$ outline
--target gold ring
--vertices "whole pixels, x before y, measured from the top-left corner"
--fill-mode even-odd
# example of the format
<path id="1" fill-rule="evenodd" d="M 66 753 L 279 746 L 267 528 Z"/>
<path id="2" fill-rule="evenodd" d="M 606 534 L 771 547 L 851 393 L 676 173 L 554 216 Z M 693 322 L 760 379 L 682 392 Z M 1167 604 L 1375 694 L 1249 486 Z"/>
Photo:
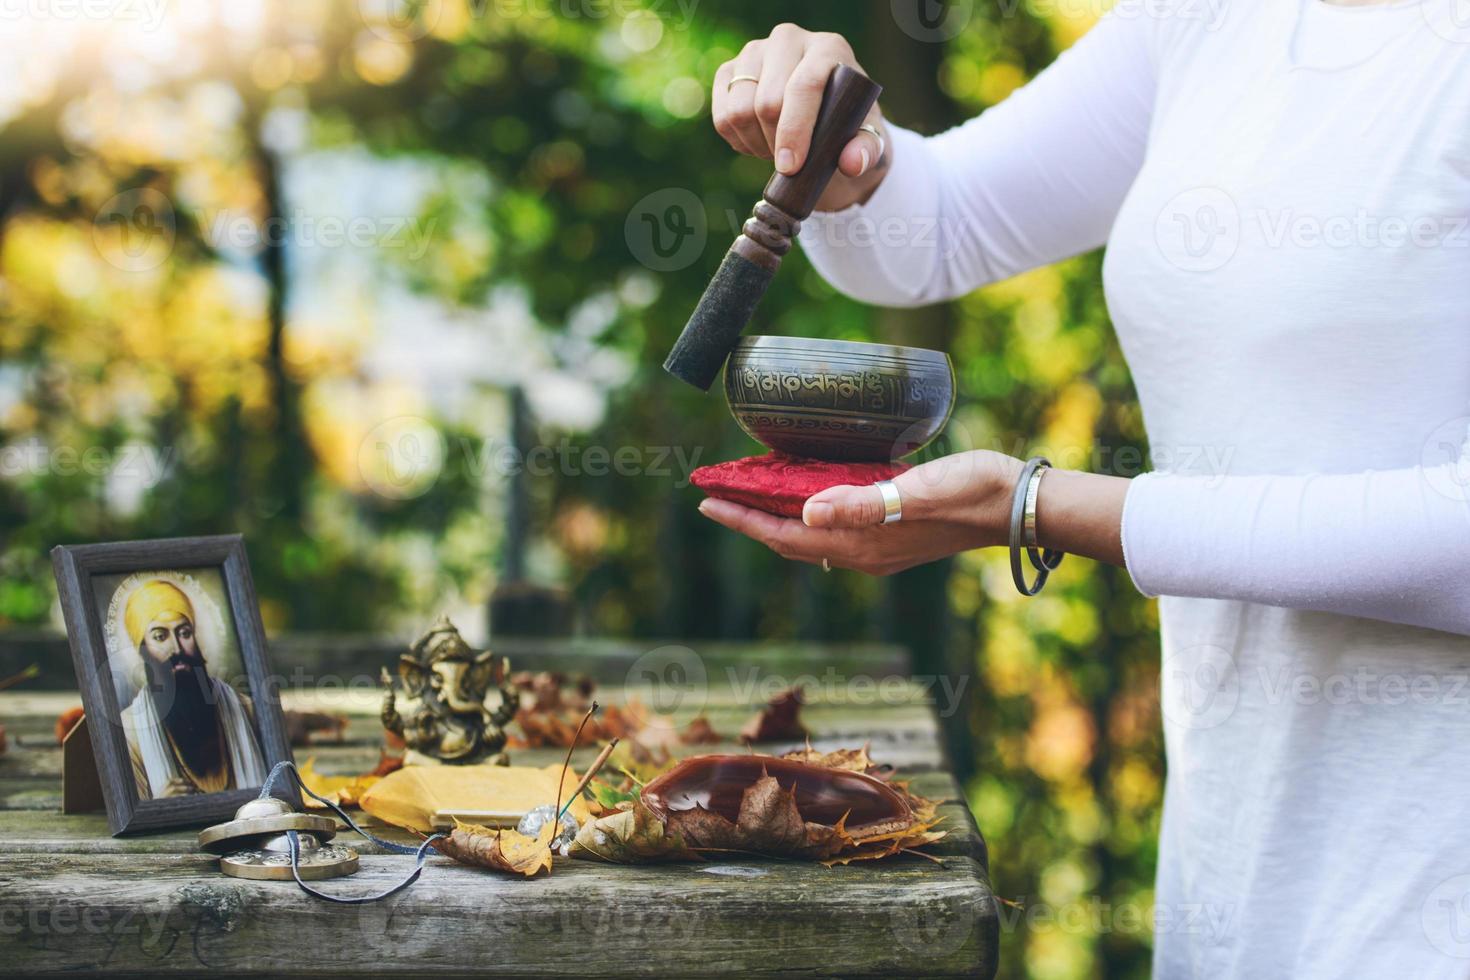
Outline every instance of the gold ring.
<path id="1" fill-rule="evenodd" d="M 878 141 L 879 147 L 879 152 L 875 162 L 882 160 L 886 151 L 886 142 L 882 134 L 874 125 L 868 124 L 864 124 L 859 127 L 859 131 L 868 133 L 875 137 Z"/>
<path id="2" fill-rule="evenodd" d="M 830 563 L 829 559 L 824 557 L 821 563 L 823 571 L 829 573 L 832 571 L 832 567 Z"/>
<path id="3" fill-rule="evenodd" d="M 727 92 L 729 92 L 735 83 L 745 81 L 758 83 L 760 78 L 750 75 L 735 75 L 727 84 Z"/>

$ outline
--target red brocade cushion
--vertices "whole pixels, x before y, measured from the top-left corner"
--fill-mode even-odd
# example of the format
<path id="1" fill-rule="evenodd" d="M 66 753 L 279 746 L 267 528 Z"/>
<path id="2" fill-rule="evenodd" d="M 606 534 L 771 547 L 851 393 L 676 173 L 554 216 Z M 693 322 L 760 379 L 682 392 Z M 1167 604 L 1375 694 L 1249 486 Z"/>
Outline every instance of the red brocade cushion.
<path id="1" fill-rule="evenodd" d="M 839 485 L 865 486 L 893 477 L 910 467 L 903 462 L 832 462 L 793 456 L 774 451 L 762 456 L 755 456 L 698 468 L 691 475 L 691 482 L 709 496 L 730 501 L 784 517 L 800 518 L 805 501 L 820 491 Z"/>

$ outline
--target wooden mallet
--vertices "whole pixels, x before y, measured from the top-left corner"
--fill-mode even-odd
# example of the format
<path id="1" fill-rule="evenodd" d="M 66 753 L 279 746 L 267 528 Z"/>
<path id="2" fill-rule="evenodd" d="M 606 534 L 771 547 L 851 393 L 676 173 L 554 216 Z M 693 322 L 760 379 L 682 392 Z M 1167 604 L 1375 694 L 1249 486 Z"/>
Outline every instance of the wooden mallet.
<path id="1" fill-rule="evenodd" d="M 837 169 L 840 152 L 856 134 L 881 92 L 881 87 L 854 68 L 839 64 L 827 81 L 807 160 L 799 172 L 788 176 L 776 172 L 767 183 L 762 197 L 714 276 L 663 366 L 670 374 L 702 390 L 708 390 L 733 349 L 789 249 L 802 221 L 809 216 Z"/>

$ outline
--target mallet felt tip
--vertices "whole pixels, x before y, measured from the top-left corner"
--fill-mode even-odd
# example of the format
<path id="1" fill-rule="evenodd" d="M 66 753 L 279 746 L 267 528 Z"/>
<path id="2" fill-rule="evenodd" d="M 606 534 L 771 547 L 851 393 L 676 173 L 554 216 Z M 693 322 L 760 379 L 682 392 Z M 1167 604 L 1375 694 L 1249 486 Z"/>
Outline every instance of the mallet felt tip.
<path id="1" fill-rule="evenodd" d="M 663 366 L 670 374 L 702 390 L 708 390 L 753 314 L 791 245 L 802 220 L 808 217 L 836 171 L 840 153 L 856 133 L 879 96 L 882 87 L 855 69 L 839 64 L 827 81 L 806 163 L 795 175 L 773 174 L 749 218 L 715 274 Z"/>

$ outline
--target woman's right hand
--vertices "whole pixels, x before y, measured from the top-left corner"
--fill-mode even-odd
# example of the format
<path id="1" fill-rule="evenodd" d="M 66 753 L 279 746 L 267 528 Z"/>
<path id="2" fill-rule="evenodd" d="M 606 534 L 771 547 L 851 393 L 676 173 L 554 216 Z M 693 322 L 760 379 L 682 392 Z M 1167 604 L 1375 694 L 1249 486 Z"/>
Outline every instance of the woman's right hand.
<path id="1" fill-rule="evenodd" d="M 713 121 L 716 129 L 736 151 L 774 161 L 777 172 L 793 174 L 804 166 L 825 84 L 838 63 L 861 69 L 848 42 L 838 34 L 809 32 L 791 24 L 781 24 L 765 39 L 750 41 L 733 60 L 721 65 L 715 74 L 712 99 Z M 815 207 L 820 211 L 835 211 L 866 200 L 882 180 L 891 154 L 880 110 L 875 104 L 865 122 L 885 134 L 881 139 L 866 131 L 859 131 L 840 154 L 837 172 Z"/>

